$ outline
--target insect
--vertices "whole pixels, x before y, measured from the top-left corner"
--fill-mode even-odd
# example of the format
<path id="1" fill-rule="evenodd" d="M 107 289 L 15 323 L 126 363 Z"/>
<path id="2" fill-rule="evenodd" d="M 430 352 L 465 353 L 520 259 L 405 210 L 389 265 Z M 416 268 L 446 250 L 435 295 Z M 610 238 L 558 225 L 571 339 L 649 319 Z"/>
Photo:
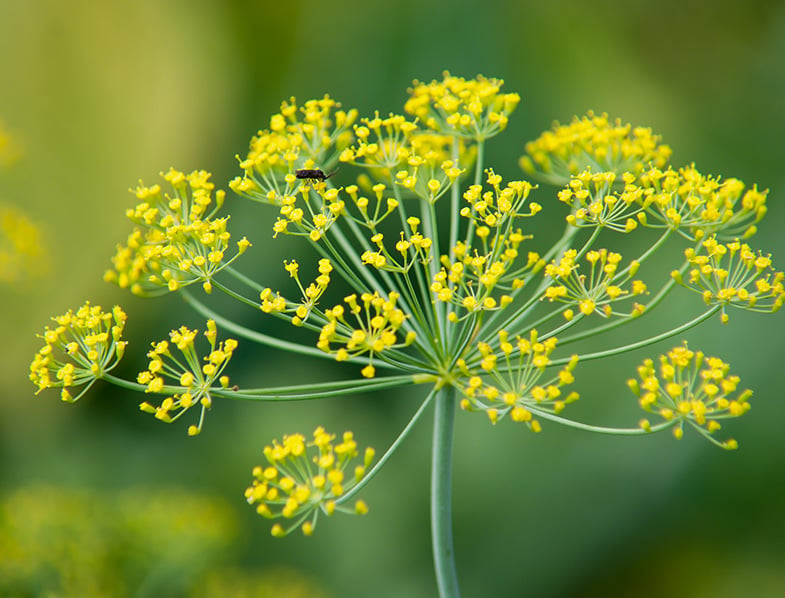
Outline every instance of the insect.
<path id="1" fill-rule="evenodd" d="M 338 171 L 336 170 L 326 175 L 321 169 L 300 169 L 295 171 L 295 178 L 305 180 L 315 183 L 316 182 L 323 182 L 334 175 Z"/>

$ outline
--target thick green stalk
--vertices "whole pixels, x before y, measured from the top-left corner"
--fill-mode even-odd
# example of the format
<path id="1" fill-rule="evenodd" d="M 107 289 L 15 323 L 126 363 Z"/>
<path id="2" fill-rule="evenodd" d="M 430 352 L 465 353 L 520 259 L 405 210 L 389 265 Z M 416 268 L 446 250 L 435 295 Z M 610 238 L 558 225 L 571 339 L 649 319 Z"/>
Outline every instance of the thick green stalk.
<path id="1" fill-rule="evenodd" d="M 435 407 L 432 464 L 431 499 L 431 522 L 434 565 L 440 598 L 458 598 L 460 594 L 456 571 L 452 532 L 451 496 L 452 476 L 452 441 L 455 413 L 455 391 L 451 388 L 442 388 L 436 396 Z"/>

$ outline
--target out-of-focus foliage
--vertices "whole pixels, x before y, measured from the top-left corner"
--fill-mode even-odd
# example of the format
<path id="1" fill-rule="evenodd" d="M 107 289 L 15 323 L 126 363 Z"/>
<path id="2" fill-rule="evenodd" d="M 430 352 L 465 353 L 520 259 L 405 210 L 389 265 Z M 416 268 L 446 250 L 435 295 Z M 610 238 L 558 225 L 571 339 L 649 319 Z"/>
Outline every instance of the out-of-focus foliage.
<path id="1" fill-rule="evenodd" d="M 227 502 L 179 490 L 134 489 L 116 492 L 91 492 L 60 487 L 40 485 L 20 488 L 0 501 L 0 593 L 6 596 L 124 596 L 188 594 L 202 598 L 216 596 L 320 596 L 322 591 L 291 571 L 275 571 L 251 575 L 239 569 L 229 573 L 220 569 L 238 536 L 237 522 Z"/>
<path id="2" fill-rule="evenodd" d="M 327 594 L 299 570 L 271 567 L 251 572 L 227 565 L 236 554 L 232 548 L 238 541 L 238 522 L 227 501 L 176 489 L 136 488 L 110 492 L 95 492 L 45 485 L 20 487 L 0 502 L 0 594 L 7 596 L 35 596 L 48 595 L 105 597 L 187 595 L 196 598 L 216 598 L 226 596 L 249 598 L 281 597 L 285 598 L 320 597 Z"/>

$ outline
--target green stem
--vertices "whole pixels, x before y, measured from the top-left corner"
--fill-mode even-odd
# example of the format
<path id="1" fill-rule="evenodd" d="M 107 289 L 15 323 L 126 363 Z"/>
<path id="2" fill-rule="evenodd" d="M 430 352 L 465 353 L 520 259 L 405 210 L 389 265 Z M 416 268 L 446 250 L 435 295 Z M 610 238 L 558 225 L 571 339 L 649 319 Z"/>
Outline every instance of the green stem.
<path id="1" fill-rule="evenodd" d="M 581 363 L 594 359 L 598 359 L 625 353 L 668 339 L 694 327 L 711 317 L 722 308 L 718 305 L 714 305 L 704 313 L 674 329 L 662 333 L 636 342 L 602 351 L 580 355 L 580 359 Z M 557 366 L 568 363 L 571 358 L 563 358 L 565 359 L 554 360 L 548 365 Z"/>
<path id="2" fill-rule="evenodd" d="M 336 396 L 342 396 L 375 390 L 394 388 L 413 383 L 415 379 L 410 375 L 384 377 L 383 379 L 353 380 L 307 384 L 281 387 L 272 387 L 267 389 L 233 390 L 229 388 L 209 388 L 211 396 L 234 400 L 265 401 L 271 402 L 282 401 L 316 400 Z M 120 378 L 106 372 L 99 377 L 106 382 L 133 391 L 146 393 L 148 386 Z M 182 393 L 188 389 L 177 385 L 164 385 L 155 395 Z M 427 398 L 426 403 L 431 399 Z"/>
<path id="3" fill-rule="evenodd" d="M 331 382 L 314 383 L 270 388 L 242 389 L 235 391 L 229 388 L 211 389 L 211 395 L 231 399 L 267 401 L 284 400 L 310 400 L 379 390 L 399 387 L 414 383 L 413 375 L 403 375 L 369 379 L 355 379 Z"/>
<path id="4" fill-rule="evenodd" d="M 452 187 L 450 191 L 451 195 L 450 204 L 450 234 L 449 243 L 447 249 L 447 255 L 456 246 L 460 225 L 460 221 L 459 217 L 460 213 L 460 179 L 453 182 Z M 458 164 L 459 152 L 459 142 L 457 137 L 453 137 L 452 146 L 452 157 L 455 164 Z"/>
<path id="5" fill-rule="evenodd" d="M 601 426 L 597 426 L 567 419 L 551 413 L 533 408 L 529 409 L 537 416 L 566 426 L 590 432 L 611 435 L 634 436 L 645 435 L 671 428 L 675 425 L 681 420 L 676 419 L 653 426 L 649 429 L 639 428 L 614 428 Z"/>
<path id="6" fill-rule="evenodd" d="M 455 413 L 455 391 L 449 387 L 440 390 L 436 397 L 433 442 L 431 492 L 431 522 L 434 565 L 440 598 L 458 598 L 460 594 L 457 577 L 452 534 L 452 520 L 451 507 L 452 441 Z"/>
<path id="7" fill-rule="evenodd" d="M 106 382 L 131 391 L 140 392 L 145 392 L 147 389 L 147 385 L 137 383 L 120 378 L 108 373 L 104 373 L 100 378 Z"/>
<path id="8" fill-rule="evenodd" d="M 261 292 L 265 287 L 254 280 L 245 275 L 241 272 L 233 267 L 227 266 L 224 271 L 253 290 L 257 293 Z"/>
<path id="9" fill-rule="evenodd" d="M 421 404 L 415 413 L 396 439 L 370 471 L 369 470 L 359 483 L 334 502 L 339 505 L 345 503 L 358 493 L 381 469 L 398 448 L 398 447 L 406 438 L 427 408 L 436 394 L 436 391 L 431 391 Z"/>
<path id="10" fill-rule="evenodd" d="M 217 280 L 213 280 L 212 283 L 215 287 L 234 299 L 246 305 L 255 309 L 259 309 L 259 302 L 255 300 L 249 299 L 240 294 L 223 284 L 218 282 Z"/>

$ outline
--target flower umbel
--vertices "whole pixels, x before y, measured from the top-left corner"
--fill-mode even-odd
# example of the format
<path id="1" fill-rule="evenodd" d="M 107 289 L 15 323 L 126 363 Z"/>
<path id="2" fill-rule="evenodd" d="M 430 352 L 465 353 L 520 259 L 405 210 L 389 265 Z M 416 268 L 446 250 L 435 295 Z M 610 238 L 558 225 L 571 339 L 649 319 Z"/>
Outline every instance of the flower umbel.
<path id="1" fill-rule="evenodd" d="M 532 431 L 539 432 L 542 424 L 532 416 L 539 411 L 558 413 L 568 404 L 577 400 L 580 396 L 574 391 L 563 397 L 562 387 L 575 381 L 572 373 L 579 360 L 575 354 L 563 369 L 550 378 L 544 378 L 547 366 L 551 364 L 549 357 L 558 342 L 555 336 L 540 342 L 536 330 L 532 330 L 529 339 L 517 337 L 513 345 L 505 331 L 499 331 L 498 342 L 493 345 L 481 343 L 477 346 L 481 357 L 478 368 L 468 368 L 463 364 L 470 376 L 463 391 L 464 397 L 460 404 L 463 409 L 471 411 L 485 411 L 492 423 L 508 414 L 514 422 L 525 422 Z"/>
<path id="2" fill-rule="evenodd" d="M 672 152 L 669 146 L 660 144 L 661 136 L 653 134 L 651 129 L 623 124 L 620 119 L 611 120 L 606 113 L 598 115 L 591 111 L 581 118 L 575 117 L 569 125 L 554 124 L 552 130 L 544 132 L 539 138 L 526 144 L 527 155 L 521 158 L 520 164 L 524 171 L 555 183 L 566 183 L 570 177 L 588 169 L 598 172 L 609 171 L 619 174 L 624 172 L 637 173 L 650 163 L 661 168 L 667 163 Z"/>
<path id="3" fill-rule="evenodd" d="M 363 293 L 358 303 L 356 295 L 347 296 L 344 300 L 348 310 L 339 304 L 324 313 L 328 321 L 322 328 L 317 347 L 335 356 L 337 361 L 344 361 L 353 356 L 369 354 L 370 358 L 369 363 L 361 372 L 364 377 L 371 378 L 376 374 L 373 364 L 373 356 L 384 358 L 382 351 L 396 349 L 410 345 L 416 337 L 416 333 L 412 331 L 408 332 L 404 340 L 400 340 L 397 333 L 405 321 L 406 315 L 395 305 L 399 295 L 393 292 L 387 300 L 376 294 Z M 332 344 L 344 345 L 336 350 L 331 347 Z"/>
<path id="4" fill-rule="evenodd" d="M 722 181 L 717 177 L 701 174 L 693 165 L 675 170 L 670 167 L 663 171 L 655 167 L 644 170 L 636 180 L 627 175 L 625 192 L 642 193 L 639 200 L 646 209 L 646 214 L 640 215 L 640 221 L 648 227 L 672 229 L 690 240 L 699 240 L 707 235 L 715 235 L 722 239 L 732 239 L 740 236 L 746 238 L 754 235 L 757 230 L 756 224 L 766 213 L 767 191 L 758 191 L 756 186 L 746 191 L 744 183 L 733 178 Z"/>
<path id="5" fill-rule="evenodd" d="M 685 424 L 695 429 L 715 444 L 727 449 L 735 449 L 739 445 L 733 438 L 720 443 L 711 435 L 721 428 L 720 421 L 741 416 L 750 409 L 749 399 L 753 393 L 748 390 L 738 391 L 739 376 L 729 375 L 729 365 L 718 358 L 705 356 L 702 352 L 689 350 L 686 343 L 660 356 L 659 376 L 651 358 L 646 360 L 638 369 L 640 380 L 630 379 L 628 385 L 635 395 L 639 397 L 639 405 L 646 411 L 673 423 L 673 433 L 676 438 L 682 438 Z M 642 420 L 639 425 L 644 429 L 650 429 L 651 425 L 648 420 Z"/>
<path id="6" fill-rule="evenodd" d="M 272 536 L 281 537 L 300 527 L 305 535 L 312 535 L 320 513 L 330 516 L 335 512 L 365 514 L 368 510 L 364 502 L 359 499 L 352 508 L 342 506 L 351 491 L 363 478 L 375 455 L 373 448 L 366 448 L 360 462 L 358 447 L 351 432 L 344 432 L 341 442 L 335 443 L 335 435 L 327 433 L 321 426 L 314 431 L 312 440 L 308 442 L 302 434 L 284 435 L 282 442 L 274 440 L 272 445 L 264 447 L 264 453 L 269 465 L 255 467 L 253 471 L 254 481 L 244 492 L 248 503 L 256 506 L 257 513 L 267 518 L 288 520 L 285 524 L 277 523 L 272 526 Z"/>
<path id="7" fill-rule="evenodd" d="M 184 326 L 170 332 L 170 341 L 161 341 L 152 345 L 153 349 L 146 354 L 150 359 L 148 369 L 138 373 L 137 382 L 146 386 L 145 393 L 169 393 L 159 406 L 155 406 L 146 401 L 140 404 L 140 409 L 145 412 L 154 414 L 156 418 L 167 423 L 177 420 L 192 407 L 196 405 L 200 405 L 200 416 L 198 424 L 189 426 L 188 434 L 192 436 L 199 434 L 202 428 L 206 411 L 211 408 L 213 400 L 212 393 L 217 381 L 220 389 L 229 387 L 229 378 L 222 373 L 237 346 L 235 339 L 228 339 L 219 343 L 216 342 L 217 330 L 214 321 L 208 319 L 204 334 L 210 345 L 210 352 L 201 361 L 193 344 L 199 331 L 189 329 Z M 183 358 L 178 358 L 171 350 L 173 345 Z M 174 384 L 166 384 L 168 378 Z"/>
<path id="8" fill-rule="evenodd" d="M 644 190 L 629 184 L 635 178 L 628 173 L 624 174 L 625 188 L 620 192 L 613 187 L 617 177 L 615 172 L 605 172 L 593 173 L 589 169 L 573 176 L 569 183 L 558 195 L 559 200 L 569 205 L 573 209 L 566 221 L 573 226 L 586 228 L 591 227 L 605 228 L 619 232 L 629 233 L 639 225 L 637 217 L 644 209 L 640 201 Z"/>
<path id="9" fill-rule="evenodd" d="M 64 338 L 71 325 L 71 315 L 43 335 L 47 343 L 31 366 L 31 378 L 40 388 L 88 384 L 100 377 L 119 385 L 165 396 L 159 406 L 144 402 L 140 409 L 170 423 L 198 404 L 202 414 L 188 434 L 199 434 L 207 410 L 216 400 L 295 401 L 409 387 L 401 398 L 422 398 L 409 421 L 372 468 L 373 450 L 361 457 L 351 432 L 338 441 L 319 427 L 310 441 L 298 433 L 265 448 L 268 465 L 256 467 L 245 498 L 265 517 L 277 519 L 272 535 L 282 536 L 299 527 L 309 536 L 320 514 L 342 509 L 381 469 L 430 407 L 434 407 L 432 501 L 434 559 L 441 596 L 459 595 L 449 517 L 452 432 L 457 403 L 467 412 L 483 412 L 493 424 L 506 416 L 538 433 L 544 421 L 598 433 L 634 436 L 671 428 L 679 437 L 688 424 L 719 445 L 735 449 L 735 441 L 718 442 L 712 438 L 723 420 L 747 411 L 749 392 L 737 392 L 738 380 L 723 361 L 680 347 L 662 357 L 659 371 L 649 359 L 639 368 L 640 380 L 629 383 L 644 409 L 663 421 L 624 428 L 604 427 L 567 418 L 578 364 L 622 354 L 683 333 L 731 306 L 774 313 L 785 301 L 784 275 L 774 270 L 770 258 L 736 239 L 752 236 L 766 211 L 766 193 L 735 179 L 701 174 L 695 166 L 670 166 L 670 150 L 654 132 L 590 113 L 566 126 L 557 125 L 529 145 L 521 164 L 545 183 L 557 183 L 561 190 L 504 177 L 486 163 L 486 142 L 504 129 L 521 98 L 501 91 L 502 80 L 478 76 L 470 80 L 445 73 L 441 81 L 413 84 L 403 110 L 412 118 L 391 112 L 360 118 L 328 96 L 298 104 L 292 97 L 255 137 L 230 188 L 240 197 L 272 208 L 272 237 L 295 246 L 282 262 L 295 296 L 273 290 L 277 267 L 263 254 L 253 267 L 231 262 L 251 244 L 244 238 L 230 257 L 227 218 L 214 215 L 225 199 L 205 171 L 165 173 L 171 193 L 140 185 L 135 194 L 141 203 L 127 213 L 137 227 L 115 258 L 107 279 L 144 296 L 175 291 L 207 321 L 208 354 L 202 360 L 194 347 L 197 332 L 184 327 L 171 331 L 170 340 L 153 344 L 148 368 L 130 383 L 105 373 L 122 353 L 120 314 L 115 325 L 81 333 L 84 343 Z M 307 359 L 327 359 L 339 379 L 325 383 L 298 379 L 283 387 L 232 388 L 223 372 L 238 343 L 232 339 L 216 342 L 216 323 L 237 338 L 297 356 L 297 378 L 319 369 L 301 365 Z M 703 295 L 702 313 L 692 317 L 661 305 L 678 283 Z M 570 210 L 560 236 L 536 219 L 565 208 Z M 270 316 L 291 325 L 291 338 L 265 331 Z M 678 257 L 664 269 L 653 259 L 662 255 Z M 57 347 L 77 364 L 50 357 Z M 635 325 L 647 317 L 657 333 Z M 200 281 L 208 296 L 186 286 Z M 659 251 L 674 242 L 676 251 Z M 360 500 L 353 511 L 367 510 Z"/>
<path id="10" fill-rule="evenodd" d="M 416 116 L 431 129 L 438 132 L 470 138 L 479 141 L 492 137 L 506 128 L 510 113 L 517 107 L 521 97 L 516 93 L 500 93 L 503 80 L 478 76 L 469 80 L 451 75 L 445 71 L 441 81 L 434 80 L 427 84 L 415 80 L 410 91 L 410 96 L 404 107 L 405 111 Z"/>
<path id="11" fill-rule="evenodd" d="M 577 254 L 575 250 L 568 250 L 558 263 L 553 263 L 546 266 L 544 274 L 555 282 L 545 290 L 544 297 L 551 301 L 557 301 L 577 306 L 582 315 L 587 316 L 595 312 L 608 318 L 612 315 L 622 315 L 626 317 L 638 317 L 645 308 L 638 303 L 634 304 L 630 313 L 621 313 L 614 309 L 613 304 L 620 300 L 645 293 L 647 286 L 640 280 L 631 280 L 636 273 L 640 264 L 636 260 L 619 273 L 618 269 L 622 256 L 618 253 L 603 249 L 587 251 L 585 258 L 591 269 L 588 275 L 577 273 L 578 267 L 575 260 Z M 568 321 L 576 315 L 572 309 L 566 309 L 563 315 Z"/>
<path id="12" fill-rule="evenodd" d="M 94 306 L 87 302 L 75 312 L 70 310 L 63 315 L 52 318 L 56 326 L 46 328 L 41 337 L 46 343 L 39 351 L 30 366 L 30 380 L 38 386 L 37 395 L 42 389 L 57 387 L 61 388 L 61 399 L 68 402 L 74 402 L 83 396 L 95 381 L 114 368 L 125 353 L 126 341 L 121 341 L 127 315 L 116 305 L 111 312 L 104 312 L 100 306 Z M 76 396 L 72 395 L 71 389 L 84 386 Z"/>
<path id="13" fill-rule="evenodd" d="M 404 116 L 392 114 L 385 118 L 380 118 L 378 111 L 373 118 L 362 118 L 360 124 L 353 127 L 357 145 L 344 149 L 340 156 L 340 161 L 361 164 L 373 172 L 379 170 L 384 179 L 388 179 L 391 171 L 404 164 L 415 155 L 412 150 L 410 138 L 417 129 L 417 124 L 407 120 Z"/>
<path id="14" fill-rule="evenodd" d="M 707 305 L 718 305 L 722 307 L 722 320 L 725 324 L 730 317 L 725 313 L 725 306 L 740 307 L 749 311 L 768 312 L 776 312 L 785 302 L 785 273 L 776 271 L 772 268 L 770 255 L 765 256 L 755 252 L 746 244 L 736 241 L 725 244 L 718 243 L 716 238 L 712 237 L 702 242 L 697 251 L 691 248 L 684 252 L 691 267 L 686 282 L 677 270 L 671 274 L 678 283 L 700 294 Z"/>
<path id="15" fill-rule="evenodd" d="M 295 170 L 319 168 L 330 170 L 335 167 L 339 152 L 349 146 L 353 139 L 351 127 L 357 118 L 357 110 L 343 111 L 338 102 L 326 95 L 320 99 L 307 100 L 300 108 L 293 97 L 282 103 L 280 112 L 271 117 L 269 129 L 260 130 L 251 141 L 249 151 L 245 159 L 240 161 L 240 166 L 244 171 L 244 175 L 233 180 L 229 186 L 237 193 L 258 202 L 283 207 L 291 204 L 295 191 L 302 184 L 295 176 Z"/>
<path id="16" fill-rule="evenodd" d="M 237 253 L 229 259 L 224 259 L 229 247 L 230 234 L 227 230 L 227 218 L 212 218 L 224 203 L 225 191 L 215 193 L 215 205 L 208 211 L 213 201 L 212 192 L 215 186 L 209 179 L 211 175 L 204 171 L 195 171 L 187 175 L 171 168 L 163 177 L 172 186 L 172 194 L 163 193 L 159 184 L 148 187 L 140 184 L 134 192 L 141 201 L 135 208 L 127 211 L 126 215 L 136 226 L 124 245 L 118 245 L 117 252 L 112 259 L 115 269 L 105 272 L 105 280 L 115 283 L 122 288 L 129 288 L 136 295 L 149 296 L 164 293 L 201 281 L 206 292 L 212 291 L 212 278 L 247 249 L 251 245 L 245 237 L 237 243 Z"/>

